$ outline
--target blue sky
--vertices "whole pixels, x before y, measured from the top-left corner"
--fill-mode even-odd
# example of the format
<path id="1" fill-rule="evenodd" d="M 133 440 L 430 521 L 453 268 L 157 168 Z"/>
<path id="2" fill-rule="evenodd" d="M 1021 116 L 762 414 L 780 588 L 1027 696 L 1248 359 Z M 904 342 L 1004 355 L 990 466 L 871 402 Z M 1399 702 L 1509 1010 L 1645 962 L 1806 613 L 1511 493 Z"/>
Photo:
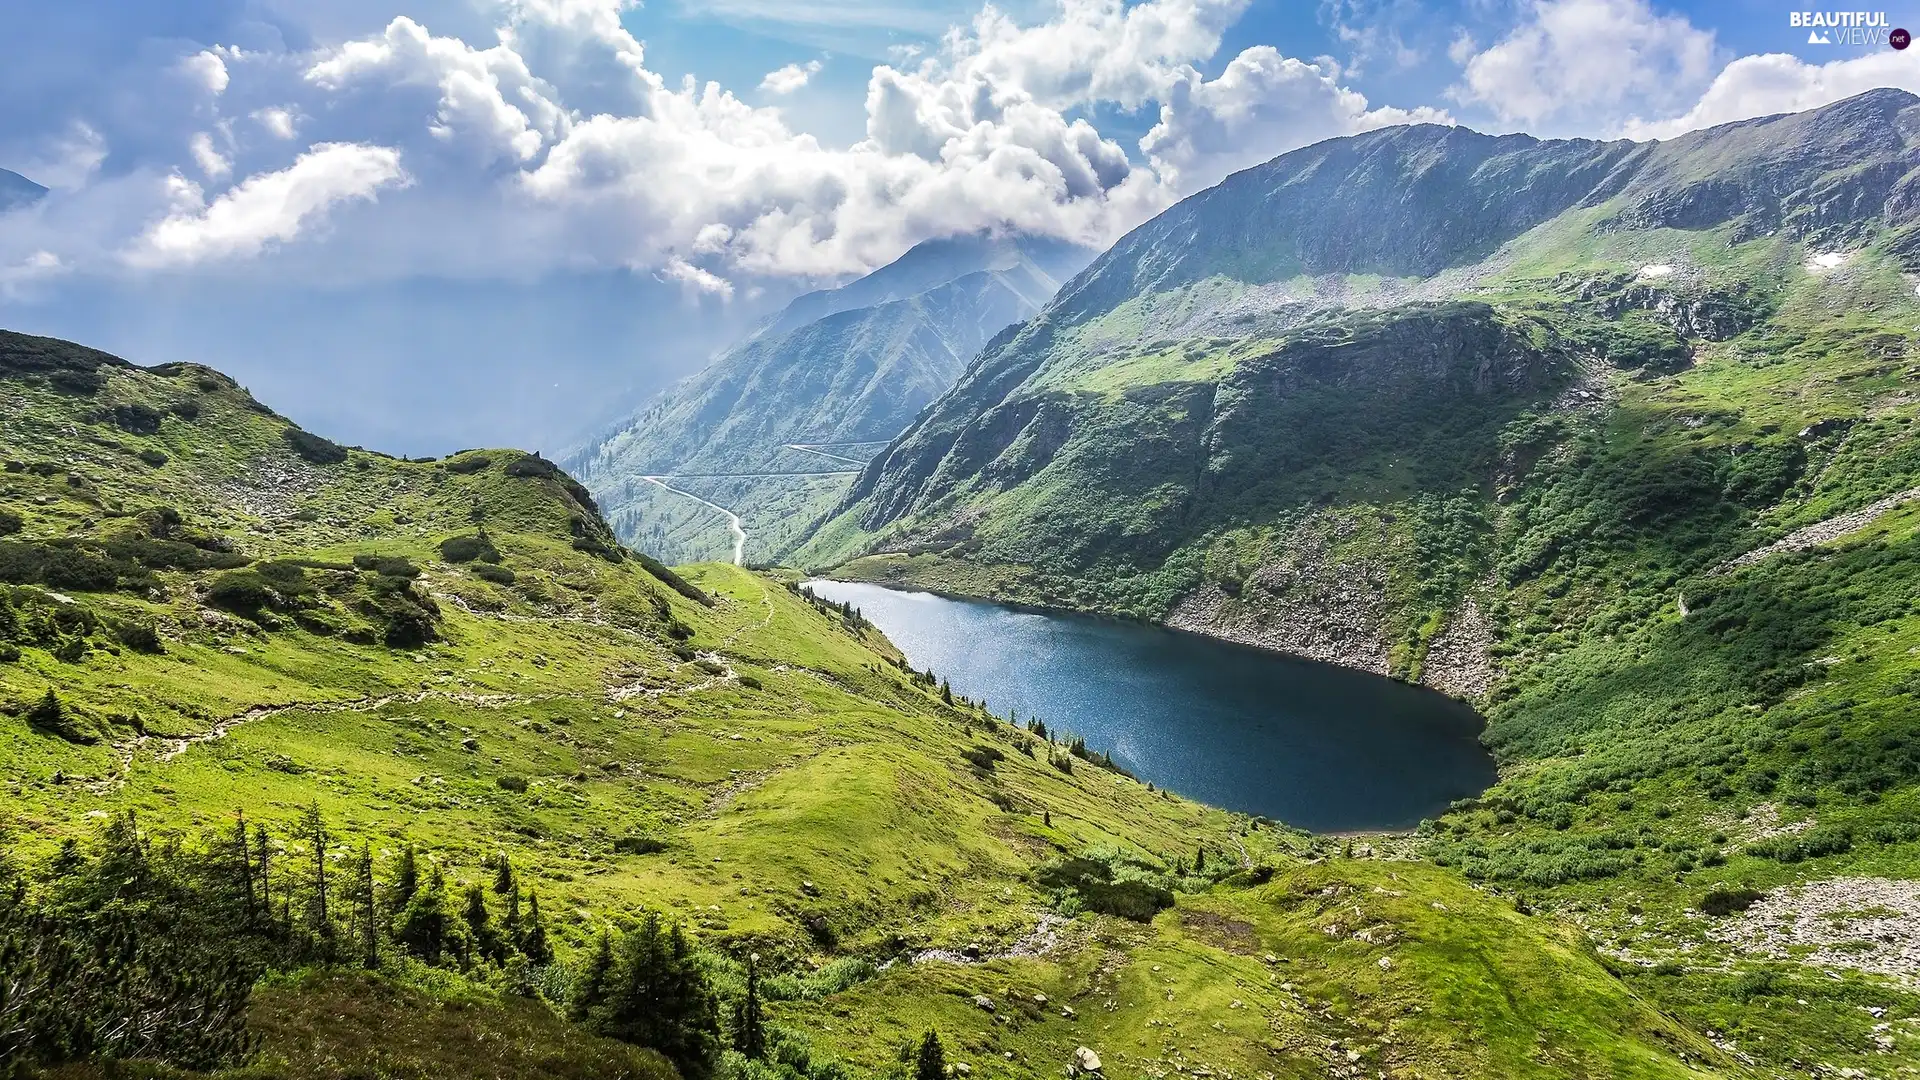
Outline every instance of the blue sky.
<path id="1" fill-rule="evenodd" d="M 797 292 L 883 265 L 920 240 L 986 228 L 1022 230 L 1099 245 L 1227 174 L 1311 142 L 1401 122 L 1436 122 L 1555 136 L 1656 138 L 1750 116 L 1809 108 L 1884 84 L 1920 89 L 1920 49 L 1898 54 L 1876 40 L 1811 46 L 1780 3 L 1650 0 L 1009 0 L 992 7 L 956 0 L 345 0 L 88 0 L 14 6 L 0 44 L 0 164 L 52 189 L 40 201 L 0 212 L 0 325 L 81 338 L 148 362 L 196 358 L 227 368 L 319 425 L 413 452 L 478 441 L 561 439 L 685 371 L 745 324 Z M 342 356 L 418 391 L 477 381 L 473 402 L 430 417 L 341 385 Z M 1919 0 L 1887 8 L 1888 24 L 1920 26 Z"/>

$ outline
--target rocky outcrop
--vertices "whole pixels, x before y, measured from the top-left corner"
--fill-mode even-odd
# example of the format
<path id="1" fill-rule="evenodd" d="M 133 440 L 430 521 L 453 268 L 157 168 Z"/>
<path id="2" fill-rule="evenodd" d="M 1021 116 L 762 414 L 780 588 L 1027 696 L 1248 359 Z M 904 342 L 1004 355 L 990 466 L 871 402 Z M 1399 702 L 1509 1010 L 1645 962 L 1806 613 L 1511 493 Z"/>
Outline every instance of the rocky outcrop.
<path id="1" fill-rule="evenodd" d="M 1482 701 L 1500 676 L 1490 651 L 1495 641 L 1493 622 L 1473 598 L 1467 598 L 1445 627 L 1428 645 L 1420 676 L 1420 683 L 1457 698 L 1469 701 Z"/>
<path id="2" fill-rule="evenodd" d="M 1164 622 L 1170 627 L 1384 675 L 1390 669 L 1388 570 L 1384 560 L 1339 557 L 1329 552 L 1329 539 L 1344 539 L 1342 524 L 1327 533 L 1302 530 L 1241 582 L 1206 582 L 1176 603 Z"/>

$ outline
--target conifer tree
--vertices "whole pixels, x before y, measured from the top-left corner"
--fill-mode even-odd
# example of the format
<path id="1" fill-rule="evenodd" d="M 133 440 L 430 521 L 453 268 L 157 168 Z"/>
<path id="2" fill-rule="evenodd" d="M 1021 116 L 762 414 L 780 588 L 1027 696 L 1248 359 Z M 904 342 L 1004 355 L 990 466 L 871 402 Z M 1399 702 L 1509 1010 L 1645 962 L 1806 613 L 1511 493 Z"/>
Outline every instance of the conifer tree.
<path id="1" fill-rule="evenodd" d="M 528 891 L 528 913 L 526 930 L 520 948 L 531 963 L 541 967 L 553 963 L 553 951 L 544 928 L 536 893 Z"/>
<path id="2" fill-rule="evenodd" d="M 476 952 L 480 957 L 498 962 L 504 960 L 499 945 L 499 937 L 491 924 L 491 916 L 485 901 L 485 891 L 477 884 L 470 884 L 465 891 L 462 918 L 466 925 L 469 948 L 463 954 L 463 966 L 470 966 Z"/>
<path id="3" fill-rule="evenodd" d="M 759 995 L 757 969 L 758 954 L 749 956 L 745 994 L 742 1000 L 736 1007 L 734 1030 L 734 1048 L 745 1057 L 755 1060 L 765 1060 L 767 1049 L 763 1010 Z"/>
<path id="4" fill-rule="evenodd" d="M 355 865 L 354 896 L 354 921 L 358 936 L 362 965 L 370 971 L 379 967 L 379 944 L 381 935 L 379 931 L 371 845 L 363 842 L 363 849 Z"/>
<path id="5" fill-rule="evenodd" d="M 935 1031 L 929 1030 L 920 1043 L 914 1070 L 914 1080 L 945 1080 L 945 1070 L 944 1049 Z"/>
<path id="6" fill-rule="evenodd" d="M 492 888 L 497 895 L 507 895 L 513 892 L 515 887 L 515 880 L 513 870 L 509 858 L 506 854 L 502 853 L 497 856 L 495 863 L 495 876 Z"/>
<path id="7" fill-rule="evenodd" d="M 501 932 L 504 949 L 517 951 L 521 949 L 523 941 L 523 929 L 521 921 L 520 894 L 517 887 L 507 893 L 507 909 L 502 923 Z"/>
<path id="8" fill-rule="evenodd" d="M 577 1023 L 585 1022 L 598 1016 L 606 1004 L 614 963 L 611 936 L 603 928 L 594 950 L 574 974 L 567 1004 L 567 1019 Z"/>
<path id="9" fill-rule="evenodd" d="M 942 680 L 941 685 L 941 694 L 944 705 L 954 705 L 954 699 L 950 685 L 946 680 Z"/>
<path id="10" fill-rule="evenodd" d="M 440 963 L 448 947 L 451 929 L 444 903 L 444 877 L 435 866 L 423 887 L 416 889 L 404 908 L 396 915 L 393 928 L 394 937 L 410 954 L 430 964 Z"/>
<path id="11" fill-rule="evenodd" d="M 256 901 L 252 859 L 249 846 L 248 833 L 243 811 L 237 811 L 235 828 L 231 844 L 231 854 L 234 860 L 233 875 L 237 880 L 244 919 L 250 925 L 255 919 Z"/>
<path id="12" fill-rule="evenodd" d="M 333 930 L 329 909 L 327 858 L 331 840 L 316 800 L 310 804 L 302 817 L 302 832 L 310 847 L 311 865 L 310 890 L 311 902 L 307 912 L 310 929 L 325 943 L 333 937 Z"/>
<path id="13" fill-rule="evenodd" d="M 408 843 L 401 852 L 390 899 L 390 909 L 397 913 L 405 910 L 412 900 L 420 885 L 416 853 L 413 843 Z"/>

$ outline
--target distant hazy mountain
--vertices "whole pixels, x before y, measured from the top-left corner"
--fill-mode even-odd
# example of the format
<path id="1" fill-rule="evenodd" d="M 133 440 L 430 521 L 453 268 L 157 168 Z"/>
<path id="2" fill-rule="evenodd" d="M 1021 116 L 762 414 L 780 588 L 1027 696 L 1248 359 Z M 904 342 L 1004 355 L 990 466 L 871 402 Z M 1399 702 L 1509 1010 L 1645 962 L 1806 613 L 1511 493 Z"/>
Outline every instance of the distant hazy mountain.
<path id="1" fill-rule="evenodd" d="M 637 497 L 654 497 L 636 478 L 653 474 L 740 474 L 833 470 L 835 460 L 790 449 L 788 444 L 827 444 L 828 451 L 860 460 L 859 443 L 885 443 L 905 428 L 926 404 L 944 392 L 995 333 L 1036 313 L 1095 253 L 1060 241 L 981 235 L 925 242 L 879 270 L 839 288 L 803 295 L 704 370 L 669 391 L 616 432 L 571 461 L 615 519 L 634 536 L 639 513 L 621 513 Z"/>
<path id="2" fill-rule="evenodd" d="M 16 173 L 0 168 L 0 214 L 34 202 L 46 195 L 46 188 Z"/>

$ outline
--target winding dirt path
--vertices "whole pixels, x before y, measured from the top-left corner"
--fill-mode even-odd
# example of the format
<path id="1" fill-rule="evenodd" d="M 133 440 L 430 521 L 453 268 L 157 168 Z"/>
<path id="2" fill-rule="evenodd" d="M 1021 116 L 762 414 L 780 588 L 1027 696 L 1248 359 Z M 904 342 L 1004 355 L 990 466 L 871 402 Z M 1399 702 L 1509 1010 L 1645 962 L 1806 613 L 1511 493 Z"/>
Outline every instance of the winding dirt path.
<path id="1" fill-rule="evenodd" d="M 641 476 L 643 480 L 666 490 L 697 502 L 721 514 L 727 519 L 729 528 L 733 536 L 733 546 L 732 561 L 734 565 L 743 565 L 744 546 L 747 536 L 740 517 L 730 510 L 691 493 L 668 484 L 659 476 Z"/>
<path id="2" fill-rule="evenodd" d="M 783 444 L 783 448 L 817 456 L 837 462 L 863 467 L 868 463 L 865 461 L 827 452 L 808 444 Z"/>

